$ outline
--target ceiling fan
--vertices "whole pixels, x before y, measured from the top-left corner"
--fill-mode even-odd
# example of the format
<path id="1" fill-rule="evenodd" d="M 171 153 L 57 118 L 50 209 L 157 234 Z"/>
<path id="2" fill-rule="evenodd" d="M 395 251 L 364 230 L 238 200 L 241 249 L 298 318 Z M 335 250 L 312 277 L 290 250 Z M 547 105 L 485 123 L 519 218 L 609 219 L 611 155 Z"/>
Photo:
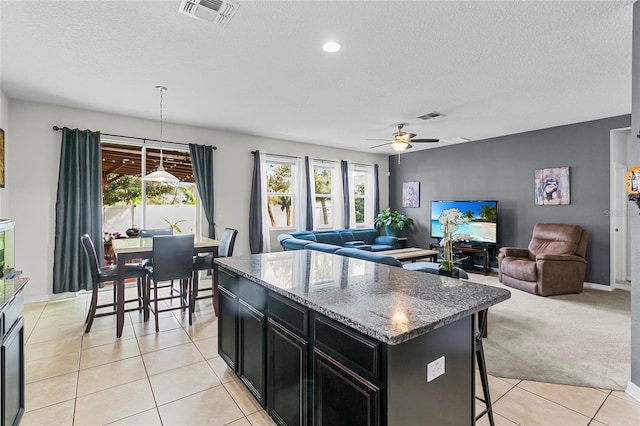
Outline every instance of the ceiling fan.
<path id="1" fill-rule="evenodd" d="M 402 130 L 406 123 L 398 123 L 396 125 L 397 131 L 392 134 L 392 140 L 385 143 L 370 147 L 371 149 L 389 145 L 398 153 L 398 164 L 400 164 L 400 153 L 412 147 L 411 143 L 435 143 L 439 142 L 439 139 L 414 139 L 417 134 L 406 132 Z M 366 139 L 369 140 L 387 140 L 385 139 Z"/>

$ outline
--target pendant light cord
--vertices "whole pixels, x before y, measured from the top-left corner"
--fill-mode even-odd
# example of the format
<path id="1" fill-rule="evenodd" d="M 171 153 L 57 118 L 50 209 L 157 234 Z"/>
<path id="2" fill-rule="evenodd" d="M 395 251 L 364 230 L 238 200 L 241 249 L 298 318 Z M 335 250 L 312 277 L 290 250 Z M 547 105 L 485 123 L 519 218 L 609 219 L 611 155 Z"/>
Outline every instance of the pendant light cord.
<path id="1" fill-rule="evenodd" d="M 163 86 L 156 86 L 160 91 L 160 167 L 163 167 L 163 148 L 162 144 L 163 138 L 163 95 L 167 88 Z"/>

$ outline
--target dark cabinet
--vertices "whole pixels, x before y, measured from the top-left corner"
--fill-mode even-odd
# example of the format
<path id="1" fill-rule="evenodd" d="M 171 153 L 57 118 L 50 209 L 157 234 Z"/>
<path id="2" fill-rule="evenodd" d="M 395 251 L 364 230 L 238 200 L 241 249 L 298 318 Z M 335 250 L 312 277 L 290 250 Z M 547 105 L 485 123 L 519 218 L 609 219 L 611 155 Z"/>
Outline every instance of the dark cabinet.
<path id="1" fill-rule="evenodd" d="M 25 408 L 24 328 L 24 320 L 22 316 L 24 308 L 24 298 L 22 291 L 29 281 L 25 278 L 13 280 L 3 280 L 4 292 L 0 292 L 0 395 L 0 426 L 19 425 Z"/>
<path id="2" fill-rule="evenodd" d="M 268 368 L 267 381 L 267 403 L 268 413 L 279 425 L 308 425 L 308 386 L 307 382 L 309 359 L 309 344 L 307 340 L 300 337 L 270 318 L 267 325 L 267 345 L 268 349 L 267 364 Z"/>
<path id="3" fill-rule="evenodd" d="M 239 343 L 238 374 L 241 379 L 264 408 L 265 405 L 265 358 L 266 354 L 265 349 L 265 336 L 266 316 L 241 298 L 238 303 L 238 345 Z"/>
<path id="4" fill-rule="evenodd" d="M 220 285 L 219 290 L 218 342 L 218 352 L 222 359 L 235 371 L 237 371 L 237 323 L 238 319 L 237 310 L 237 296 Z"/>
<path id="5" fill-rule="evenodd" d="M 380 425 L 381 395 L 380 389 L 364 378 L 320 350 L 315 349 L 313 355 L 314 372 L 313 376 L 314 390 L 314 424 L 331 426 L 342 425 L 356 426 L 361 425 Z"/>
<path id="6" fill-rule="evenodd" d="M 18 425 L 24 411 L 25 405 L 24 378 L 24 321 L 21 316 L 13 325 L 11 329 L 3 338 L 0 350 L 1 366 L 1 378 L 2 412 L 1 425 Z"/>

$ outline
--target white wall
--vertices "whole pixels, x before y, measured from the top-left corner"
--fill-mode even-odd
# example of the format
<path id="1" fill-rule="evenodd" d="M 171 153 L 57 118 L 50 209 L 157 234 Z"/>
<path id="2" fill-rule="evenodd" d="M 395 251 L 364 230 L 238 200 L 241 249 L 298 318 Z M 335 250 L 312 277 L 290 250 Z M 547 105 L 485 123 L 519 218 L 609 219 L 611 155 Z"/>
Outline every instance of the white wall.
<path id="1" fill-rule="evenodd" d="M 61 133 L 51 130 L 54 125 L 98 131 L 105 133 L 158 139 L 159 122 L 23 101 L 9 100 L 9 126 L 11 130 L 11 153 L 7 158 L 10 165 L 8 178 L 9 192 L 7 217 L 16 220 L 16 266 L 32 279 L 25 296 L 33 298 L 48 296 L 52 293 L 53 257 L 57 184 Z M 215 160 L 215 221 L 218 234 L 225 226 L 239 229 L 234 255 L 246 255 L 250 253 L 248 235 L 249 205 L 253 157 L 250 151 L 258 149 L 262 152 L 334 160 L 340 160 L 379 165 L 381 209 L 388 206 L 388 157 L 320 146 L 165 123 L 163 139 L 179 142 L 217 145 Z"/>

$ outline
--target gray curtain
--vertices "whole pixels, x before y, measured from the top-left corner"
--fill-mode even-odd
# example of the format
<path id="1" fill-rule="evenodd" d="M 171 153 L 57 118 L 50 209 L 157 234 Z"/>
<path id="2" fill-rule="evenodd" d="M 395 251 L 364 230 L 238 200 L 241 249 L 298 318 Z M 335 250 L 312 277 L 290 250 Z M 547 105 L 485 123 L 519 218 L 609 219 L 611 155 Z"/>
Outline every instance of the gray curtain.
<path id="1" fill-rule="evenodd" d="M 253 254 L 261 253 L 263 249 L 262 232 L 263 234 L 261 195 L 261 185 L 262 183 L 260 169 L 260 158 L 259 151 L 252 151 L 254 158 L 254 164 L 250 197 L 249 228 L 250 251 Z"/>
<path id="2" fill-rule="evenodd" d="M 375 164 L 374 167 L 374 217 L 378 215 L 380 213 L 379 190 L 379 165 Z"/>
<path id="3" fill-rule="evenodd" d="M 314 222 L 313 215 L 314 214 L 313 207 L 313 201 L 311 197 L 311 186 L 313 182 L 310 175 L 310 170 L 309 157 L 305 155 L 305 166 L 306 192 L 306 217 L 305 230 L 309 231 L 313 230 L 314 226 Z"/>
<path id="4" fill-rule="evenodd" d="M 84 130 L 63 128 L 56 207 L 53 282 L 53 293 L 74 292 L 91 288 L 91 275 L 88 262 L 79 238 L 85 233 L 89 234 L 94 243 L 100 260 L 103 254 L 102 233 L 101 194 L 100 133 Z"/>
<path id="5" fill-rule="evenodd" d="M 202 201 L 206 217 L 209 224 L 208 233 L 208 238 L 215 238 L 214 207 L 214 182 L 213 155 L 214 147 L 206 145 L 189 144 L 190 155 L 197 188 L 200 198 Z"/>
<path id="6" fill-rule="evenodd" d="M 343 199 L 344 223 L 344 229 L 349 229 L 350 225 L 350 204 L 349 206 L 350 198 L 349 189 L 348 168 L 348 164 L 346 160 L 341 160 L 341 173 L 342 177 Z"/>

